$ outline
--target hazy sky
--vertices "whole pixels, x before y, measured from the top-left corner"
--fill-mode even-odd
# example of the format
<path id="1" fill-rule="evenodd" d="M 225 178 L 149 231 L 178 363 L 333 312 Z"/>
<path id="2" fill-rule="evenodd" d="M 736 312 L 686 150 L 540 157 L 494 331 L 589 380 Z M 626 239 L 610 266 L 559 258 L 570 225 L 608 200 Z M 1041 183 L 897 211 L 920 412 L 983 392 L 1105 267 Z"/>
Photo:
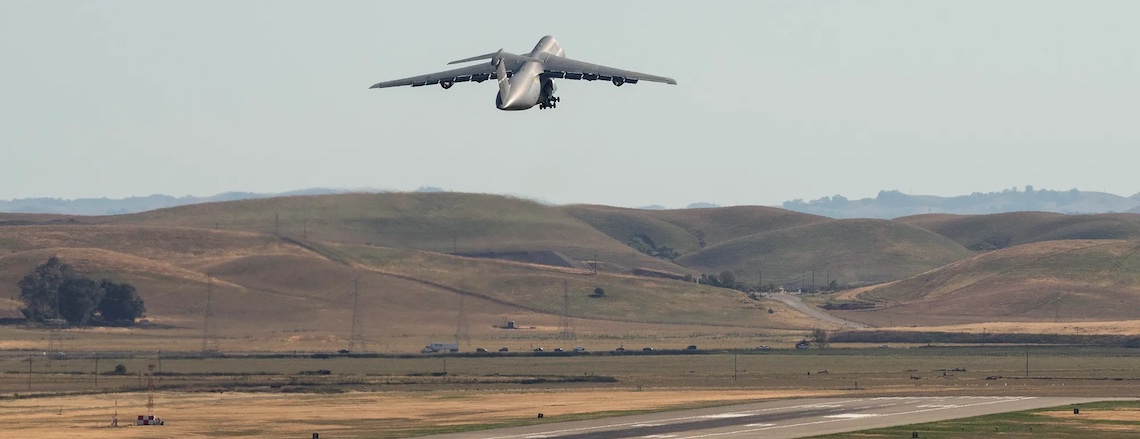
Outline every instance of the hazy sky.
<path id="1" fill-rule="evenodd" d="M 426 184 L 452 190 L 523 195 L 558 203 L 585 202 L 632 206 L 655 204 L 677 207 L 699 200 L 723 204 L 777 204 L 785 200 L 839 194 L 858 199 L 888 188 L 919 194 L 954 195 L 1033 184 L 1036 188 L 1103 190 L 1128 196 L 1140 191 L 1140 2 L 955 1 L 541 2 L 400 2 L 181 1 L 0 1 L 0 198 L 213 194 L 226 191 L 276 192 L 309 187 L 413 189 Z M 558 81 L 561 103 L 555 111 L 501 112 L 494 108 L 494 83 L 370 90 L 374 82 L 443 70 L 447 61 L 497 50 L 526 53 L 545 34 L 554 35 L 572 58 L 677 78 L 679 86 L 645 83 L 617 88 L 605 82 Z"/>

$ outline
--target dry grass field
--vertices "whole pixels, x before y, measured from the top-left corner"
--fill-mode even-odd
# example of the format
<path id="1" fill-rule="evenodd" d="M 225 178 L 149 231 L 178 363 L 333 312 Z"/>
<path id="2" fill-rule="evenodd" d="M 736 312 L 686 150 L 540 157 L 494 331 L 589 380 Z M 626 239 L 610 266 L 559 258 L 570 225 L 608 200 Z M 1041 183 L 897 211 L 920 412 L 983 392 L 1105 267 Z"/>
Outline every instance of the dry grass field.
<path id="1" fill-rule="evenodd" d="M 161 364 L 155 414 L 169 422 L 159 434 L 195 437 L 261 436 L 282 437 L 317 433 L 338 437 L 399 437 L 465 429 L 544 422 L 775 398 L 840 395 L 1077 395 L 1128 396 L 1140 391 L 1138 353 L 1125 349 L 1033 348 L 1029 377 L 1024 377 L 1025 356 L 1021 348 L 946 348 L 785 350 L 683 355 L 575 355 L 359 357 L 228 357 L 210 358 L 137 356 L 102 357 L 102 371 L 121 363 L 129 370 L 125 376 L 103 375 L 97 388 L 91 374 L 94 358 L 34 359 L 30 384 L 24 357 L 0 356 L 0 413 L 7 429 L 26 437 L 141 437 L 155 434 L 150 427 L 135 427 L 113 430 L 107 428 L 117 400 L 121 420 L 145 413 L 145 380 L 135 374 L 150 364 Z M 540 422 L 534 415 L 540 412 L 546 415 Z M 327 370 L 328 375 L 305 372 Z"/>
<path id="2" fill-rule="evenodd" d="M 678 263 L 705 272 L 720 269 L 731 269 L 742 282 L 756 283 L 759 279 L 759 270 L 763 270 L 765 284 L 782 285 L 789 282 L 798 283 L 802 276 L 814 270 L 816 285 L 826 285 L 828 279 L 837 280 L 840 284 L 878 282 L 898 279 L 921 273 L 970 256 L 970 252 L 953 241 L 920 228 L 883 220 L 832 220 L 747 236 L 708 247 L 698 252 L 685 255 L 677 259 Z"/>
<path id="3" fill-rule="evenodd" d="M 1072 324 L 1089 321 L 1126 321 L 1140 319 L 1140 310 L 1132 306 L 1140 293 L 1140 240 L 1077 240 L 1073 241 L 1049 241 L 1023 245 L 983 254 L 907 279 L 861 290 L 856 298 L 878 304 L 877 310 L 836 311 L 844 318 L 880 326 L 934 326 L 1000 322 L 1046 322 Z"/>
<path id="4" fill-rule="evenodd" d="M 936 214 L 918 215 L 895 219 L 895 221 L 920 227 L 947 237 L 970 249 L 979 250 L 989 250 L 1036 242 L 1054 240 L 1119 239 L 1140 239 L 1140 215 L 1128 214 L 1071 215 L 1043 212 L 1012 212 L 987 215 L 962 215 Z"/>

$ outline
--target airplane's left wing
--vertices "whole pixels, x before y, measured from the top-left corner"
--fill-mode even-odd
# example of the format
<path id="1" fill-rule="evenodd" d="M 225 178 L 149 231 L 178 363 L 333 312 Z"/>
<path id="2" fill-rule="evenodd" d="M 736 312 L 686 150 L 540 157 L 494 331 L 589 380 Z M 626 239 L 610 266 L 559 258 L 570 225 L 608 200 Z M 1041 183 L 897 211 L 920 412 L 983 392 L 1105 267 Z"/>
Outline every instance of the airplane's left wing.
<path id="1" fill-rule="evenodd" d="M 545 69 L 544 76 L 555 78 L 594 80 L 612 80 L 615 84 L 626 83 L 636 83 L 640 80 L 676 85 L 676 81 L 671 78 L 630 71 L 574 60 L 558 56 L 549 56 L 545 61 Z"/>
<path id="2" fill-rule="evenodd" d="M 420 86 L 444 83 L 445 87 L 450 87 L 451 84 L 470 81 L 479 82 L 497 78 L 495 72 L 496 68 L 489 63 L 481 63 L 474 65 L 468 66 L 446 71 L 382 82 L 373 85 L 369 88 L 383 88 L 405 86 L 416 87 Z M 506 59 L 502 61 L 509 77 L 518 67 L 522 61 Z"/>

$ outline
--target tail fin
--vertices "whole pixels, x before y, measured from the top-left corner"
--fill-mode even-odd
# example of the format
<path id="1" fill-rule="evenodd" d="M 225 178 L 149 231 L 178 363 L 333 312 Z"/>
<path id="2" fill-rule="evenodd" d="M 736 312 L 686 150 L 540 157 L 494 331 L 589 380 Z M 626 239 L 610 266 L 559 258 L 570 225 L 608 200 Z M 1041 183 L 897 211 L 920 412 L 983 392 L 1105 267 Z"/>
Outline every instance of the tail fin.
<path id="1" fill-rule="evenodd" d="M 492 64 L 494 64 L 496 69 L 496 74 L 500 90 L 499 95 L 501 102 L 506 102 L 509 95 L 510 87 L 507 74 L 502 55 L 503 51 L 501 48 L 497 53 L 492 55 Z"/>

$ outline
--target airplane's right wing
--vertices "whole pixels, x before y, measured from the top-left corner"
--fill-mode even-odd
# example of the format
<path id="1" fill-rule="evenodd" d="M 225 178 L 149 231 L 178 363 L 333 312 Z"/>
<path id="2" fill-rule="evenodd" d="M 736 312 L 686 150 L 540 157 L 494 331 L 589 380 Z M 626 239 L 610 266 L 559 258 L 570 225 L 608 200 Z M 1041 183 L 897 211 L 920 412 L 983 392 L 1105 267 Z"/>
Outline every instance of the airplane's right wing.
<path id="1" fill-rule="evenodd" d="M 384 88 L 404 86 L 417 87 L 427 85 L 438 84 L 445 82 L 447 87 L 455 83 L 472 81 L 477 82 L 482 82 L 489 79 L 496 79 L 495 66 L 485 62 L 477 64 L 446 71 L 382 82 L 373 85 L 369 88 Z M 509 77 L 521 64 L 521 60 L 504 59 L 503 63 Z"/>
<path id="2" fill-rule="evenodd" d="M 558 56 L 551 56 L 545 59 L 545 76 L 555 78 L 594 80 L 612 80 L 616 83 L 636 83 L 640 80 L 676 85 L 676 81 L 671 78 L 630 71 L 579 61 Z"/>

